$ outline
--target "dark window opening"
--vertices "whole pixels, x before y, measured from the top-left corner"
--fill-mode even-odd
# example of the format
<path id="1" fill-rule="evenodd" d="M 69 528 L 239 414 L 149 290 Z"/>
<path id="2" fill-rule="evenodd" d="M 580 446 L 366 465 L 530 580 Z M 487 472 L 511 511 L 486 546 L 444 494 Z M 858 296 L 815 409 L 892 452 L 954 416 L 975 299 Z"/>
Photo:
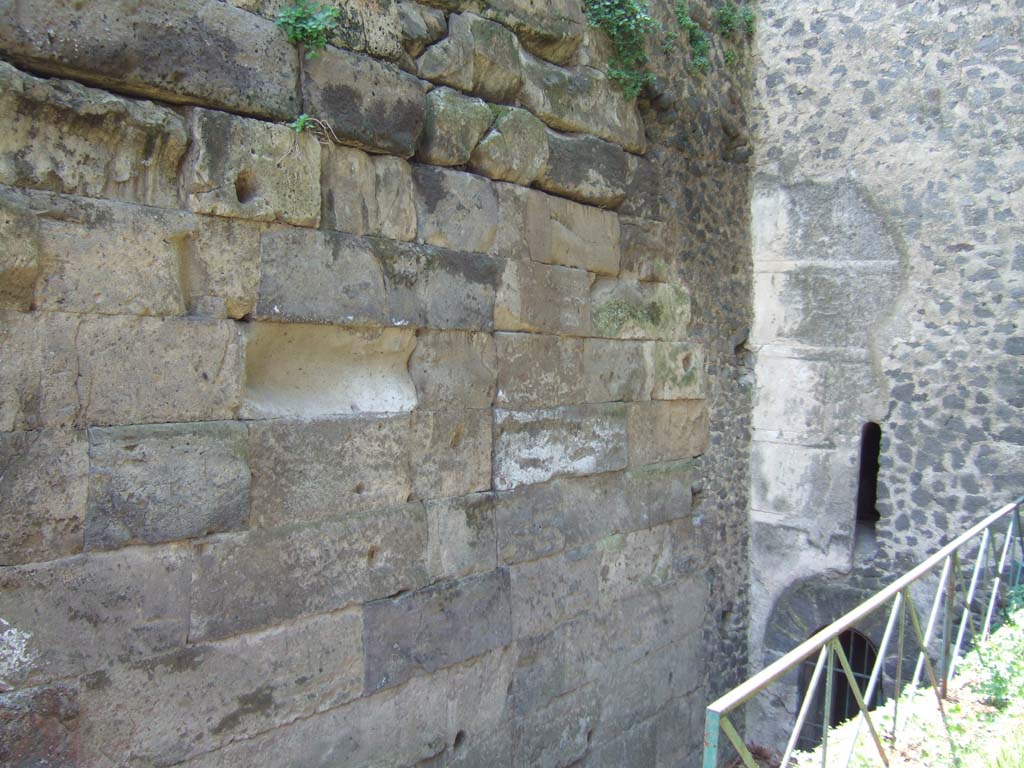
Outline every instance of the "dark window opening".
<path id="1" fill-rule="evenodd" d="M 856 548 L 873 550 L 875 545 L 875 532 L 880 516 L 877 510 L 877 493 L 881 439 L 881 430 L 879 425 L 869 421 L 862 429 L 858 485 L 856 504 L 856 519 L 855 542 Z"/>

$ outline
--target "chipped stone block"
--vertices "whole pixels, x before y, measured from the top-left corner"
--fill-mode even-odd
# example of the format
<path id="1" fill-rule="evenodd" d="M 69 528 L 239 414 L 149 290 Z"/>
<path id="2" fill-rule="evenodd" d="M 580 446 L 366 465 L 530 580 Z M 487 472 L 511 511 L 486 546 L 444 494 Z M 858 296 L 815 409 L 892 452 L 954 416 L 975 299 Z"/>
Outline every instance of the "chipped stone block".
<path id="1" fill-rule="evenodd" d="M 427 246 L 380 240 L 374 242 L 375 251 L 384 272 L 390 322 L 395 325 L 439 329 L 490 330 L 493 324 L 496 285 L 503 268 L 501 260 L 479 253 L 462 252 Z"/>
<path id="2" fill-rule="evenodd" d="M 649 400 L 655 383 L 654 375 L 655 351 L 654 344 L 649 342 L 603 339 L 586 339 L 584 345 L 583 370 L 583 384 L 586 402 L 631 401 Z"/>
<path id="3" fill-rule="evenodd" d="M 190 123 L 193 140 L 184 174 L 184 186 L 188 207 L 194 212 L 264 221 L 279 221 L 302 226 L 317 226 L 320 219 L 320 145 L 312 135 L 297 133 L 288 127 L 196 108 L 191 114 Z"/>
<path id="4" fill-rule="evenodd" d="M 427 516 L 422 505 L 413 504 L 382 511 L 347 515 L 316 523 L 300 523 L 207 539 L 198 549 L 192 575 L 190 641 L 214 639 L 282 622 L 305 615 L 326 612 L 424 586 L 429 579 Z"/>
<path id="5" fill-rule="evenodd" d="M 0 432 L 0 565 L 12 565 L 56 559 L 80 552 L 82 548 L 82 531 L 87 494 L 88 454 L 84 432 L 46 430 L 34 432 Z"/>
<path id="6" fill-rule="evenodd" d="M 419 407 L 429 410 L 456 408 L 476 409 L 489 407 L 495 397 L 497 366 L 494 337 L 489 334 L 458 331 L 439 331 L 423 330 L 417 332 L 416 346 L 409 361 L 409 372 L 414 382 Z"/>
<path id="7" fill-rule="evenodd" d="M 654 385 L 651 398 L 658 400 L 676 400 L 701 399 L 705 397 L 706 389 L 705 357 L 702 346 L 685 342 L 656 342 L 654 346 Z"/>
<path id="8" fill-rule="evenodd" d="M 488 132 L 473 150 L 468 165 L 474 171 L 496 180 L 507 181 L 526 186 L 538 179 L 548 160 L 548 148 L 547 133 L 543 123 L 526 110 L 515 108 L 502 110 Z"/>
<path id="9" fill-rule="evenodd" d="M 178 202 L 177 171 L 189 139 L 181 116 L 151 102 L 129 100 L 70 81 L 35 78 L 0 61 L 0 183 L 84 196 L 123 200 L 152 206 L 176 207 Z"/>
<path id="10" fill-rule="evenodd" d="M 496 333 L 495 337 L 498 363 L 498 378 L 497 403 L 517 407 L 548 407 L 584 401 L 583 358 L 584 340 L 548 335 L 517 333 Z"/>
<path id="11" fill-rule="evenodd" d="M 702 400 L 679 400 L 629 404 L 629 450 L 631 467 L 690 458 L 703 454 L 708 449 L 709 429 L 707 403 Z"/>
<path id="12" fill-rule="evenodd" d="M 430 532 L 430 573 L 436 578 L 459 578 L 475 573 L 488 571 L 496 568 L 494 515 L 492 493 L 478 493 L 455 498 L 428 501 L 425 505 L 427 513 Z"/>
<path id="13" fill-rule="evenodd" d="M 533 0 L 487 0 L 481 12 L 485 17 L 501 23 L 514 31 L 524 47 L 534 54 L 557 64 L 566 64 L 572 60 L 582 40 L 586 24 L 581 4 L 575 0 L 551 0 L 539 5 Z"/>
<path id="14" fill-rule="evenodd" d="M 676 260 L 668 227 L 665 223 L 652 220 L 620 216 L 621 248 L 621 277 L 640 281 L 671 282 L 674 278 L 672 265 Z"/>
<path id="15" fill-rule="evenodd" d="M 401 684 L 414 675 L 439 670 L 509 643 L 512 637 L 509 574 L 507 569 L 497 569 L 486 573 L 442 583 L 392 599 L 370 602 L 364 606 L 364 646 L 366 653 L 365 689 L 370 692 Z"/>
<path id="16" fill-rule="evenodd" d="M 85 678 L 83 692 L 83 750 L 88 758 L 98 759 L 105 754 L 131 755 L 134 759 L 162 764 L 181 761 L 227 744 L 234 739 L 268 730 L 358 698 L 363 686 L 362 615 L 358 609 L 316 617 L 286 626 L 216 642 L 195 644 L 166 654 L 101 671 Z"/>
<path id="17" fill-rule="evenodd" d="M 366 235 L 406 241 L 414 240 L 416 233 L 416 215 L 411 168 L 405 160 L 389 155 L 369 155 L 355 148 L 330 145 L 322 148 L 323 164 L 321 182 L 324 227 L 358 235 Z"/>
<path id="18" fill-rule="evenodd" d="M 591 136 L 583 135 L 565 135 L 549 130 L 547 134 L 548 158 L 538 179 L 538 186 L 544 190 L 592 205 L 614 208 L 624 199 L 625 191 L 623 181 L 626 171 L 626 154 L 619 145 Z"/>
<path id="19" fill-rule="evenodd" d="M 259 240 L 262 227 L 242 220 L 203 216 L 193 218 L 193 225 L 184 253 L 184 279 L 187 285 L 189 311 L 194 314 L 208 317 L 241 319 L 252 312 L 256 304 L 259 284 Z"/>
<path id="20" fill-rule="evenodd" d="M 543 332 L 577 335 L 588 334 L 591 324 L 590 287 L 593 276 L 582 270 L 529 262 L 508 260 L 505 265 L 495 303 L 494 326 L 497 330 Z"/>
<path id="21" fill-rule="evenodd" d="M 599 584 L 599 555 L 593 547 L 583 547 L 511 567 L 512 611 L 514 632 L 517 639 L 545 634 L 556 626 L 594 607 L 597 601 Z"/>
<path id="22" fill-rule="evenodd" d="M 0 431 L 24 430 L 75 425 L 79 415 L 79 390 L 76 386 L 78 367 L 75 340 L 80 323 L 79 317 L 60 313 L 40 313 L 0 312 L 0 348 L 5 353 L 0 356 Z"/>
<path id="23" fill-rule="evenodd" d="M 357 512 L 394 506 L 405 501 L 412 490 L 412 470 L 409 463 L 408 434 L 411 425 L 407 416 L 387 417 L 366 416 L 312 421 L 277 420 L 250 424 L 250 462 L 252 474 L 252 521 L 254 526 L 273 527 L 299 521 L 317 521 Z"/>
<path id="24" fill-rule="evenodd" d="M 418 231 L 416 239 L 420 242 L 461 251 L 489 252 L 495 239 L 497 224 L 497 197 L 492 185 L 485 179 L 472 174 L 417 165 L 414 169 Z"/>
<path id="25" fill-rule="evenodd" d="M 444 37 L 447 31 L 447 22 L 442 10 L 425 7 L 416 2 L 406 1 L 398 2 L 398 11 L 402 32 L 402 42 L 407 53 L 414 58 L 419 56 L 427 46 Z"/>
<path id="26" fill-rule="evenodd" d="M 621 91 L 599 70 L 584 68 L 562 69 L 523 52 L 521 56 L 523 83 L 519 96 L 521 104 L 553 129 L 573 133 L 586 133 L 619 145 L 628 151 L 642 154 L 647 146 L 642 122 L 635 104 L 625 100 Z"/>
<path id="27" fill-rule="evenodd" d="M 216 0 L 151 0 L 143 6 L 133 0 L 104 0 L 92 4 L 86 16 L 74 0 L 30 0 L 4 4 L 0 29 L 0 49 L 8 61 L 51 75 L 72 77 L 91 84 L 171 102 L 183 102 L 279 120 L 292 119 L 300 111 L 296 82 L 299 63 L 296 51 L 273 22 Z"/>
<path id="28" fill-rule="evenodd" d="M 464 92 L 472 92 L 473 86 L 474 45 L 469 15 L 455 13 L 450 15 L 448 22 L 448 35 L 444 39 L 428 48 L 416 61 L 417 72 L 420 77 L 433 82 L 450 86 Z"/>
<path id="29" fill-rule="evenodd" d="M 417 160 L 435 165 L 446 166 L 465 165 L 469 160 L 471 153 L 493 121 L 491 110 L 482 99 L 465 96 L 450 88 L 440 87 L 432 90 L 426 97 L 426 109 L 424 125 L 416 155 Z"/>
<path id="30" fill-rule="evenodd" d="M 247 525 L 249 514 L 248 436 L 244 425 L 236 422 L 213 422 L 201 424 L 161 424 L 138 427 L 92 428 L 89 435 L 89 495 L 85 529 L 85 549 L 111 549 L 134 543 L 150 544 L 197 537 L 216 532 L 236 530 Z"/>
<path id="31" fill-rule="evenodd" d="M 618 273 L 620 262 L 620 235 L 618 217 L 613 213 L 531 190 L 527 198 L 527 238 L 531 259 L 545 263 L 584 269 L 597 274 L 614 275 Z"/>
<path id="32" fill-rule="evenodd" d="M 52 686 L 0 693 L 0 761 L 11 766 L 79 765 L 79 743 L 80 721 L 79 692 L 76 686 L 62 684 Z"/>
<path id="33" fill-rule="evenodd" d="M 0 571 L 0 614 L 14 633 L 26 639 L 25 660 L 7 665 L 3 680 L 10 685 L 37 684 L 54 679 L 74 677 L 184 646 L 188 626 L 189 552 L 179 548 L 133 548 L 114 552 L 72 557 L 48 563 L 7 568 Z"/>
<path id="34" fill-rule="evenodd" d="M 513 727 L 513 752 L 511 762 L 512 768 L 526 768 L 530 766 L 569 766 L 577 763 L 587 755 L 589 747 L 589 738 L 599 721 L 601 700 L 593 684 L 575 690 L 556 700 L 546 707 L 516 721 Z"/>
<path id="35" fill-rule="evenodd" d="M 623 468 L 626 464 L 626 406 L 618 404 L 590 405 L 526 411 L 495 410 L 494 487 L 501 491 L 521 485 L 543 482 L 558 475 L 589 475 Z"/>
<path id="36" fill-rule="evenodd" d="M 660 283 L 643 283 L 599 277 L 594 283 L 591 292 L 593 334 L 604 337 L 634 339 L 685 340 L 690 317 L 691 306 L 689 293 L 683 286 Z"/>
<path id="37" fill-rule="evenodd" d="M 75 387 L 81 398 L 81 415 L 86 423 L 96 425 L 232 419 L 240 404 L 243 369 L 241 340 L 238 328 L 231 322 L 201 321 L 118 316 L 82 319 L 77 335 L 78 377 Z"/>
<path id="38" fill-rule="evenodd" d="M 331 47 L 313 59 L 305 62 L 302 89 L 306 111 L 330 126 L 334 138 L 342 143 L 369 151 L 393 154 L 406 159 L 414 154 L 424 120 L 425 96 L 420 82 L 391 64 Z"/>
<path id="39" fill-rule="evenodd" d="M 412 468 L 413 488 L 416 497 L 423 499 L 460 496 L 465 494 L 489 489 L 491 485 L 491 410 L 461 411 L 416 411 L 412 416 L 409 440 L 412 444 L 410 460 Z"/>

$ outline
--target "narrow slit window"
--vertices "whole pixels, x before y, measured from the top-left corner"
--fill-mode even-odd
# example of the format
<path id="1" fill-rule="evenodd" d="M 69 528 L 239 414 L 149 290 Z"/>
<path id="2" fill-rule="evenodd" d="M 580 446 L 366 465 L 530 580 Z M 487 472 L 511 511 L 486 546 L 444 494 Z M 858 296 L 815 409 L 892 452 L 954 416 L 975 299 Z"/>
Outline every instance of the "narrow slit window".
<path id="1" fill-rule="evenodd" d="M 868 539 L 873 545 L 876 527 L 880 517 L 877 507 L 877 494 L 881 440 L 881 430 L 879 425 L 869 421 L 862 429 L 858 486 L 856 504 L 856 537 L 859 543 Z"/>

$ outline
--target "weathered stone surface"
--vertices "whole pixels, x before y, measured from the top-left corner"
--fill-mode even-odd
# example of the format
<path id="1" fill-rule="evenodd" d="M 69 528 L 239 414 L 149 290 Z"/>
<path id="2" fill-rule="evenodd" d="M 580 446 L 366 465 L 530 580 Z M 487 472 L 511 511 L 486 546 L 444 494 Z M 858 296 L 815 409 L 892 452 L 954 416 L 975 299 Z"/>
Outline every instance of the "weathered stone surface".
<path id="1" fill-rule="evenodd" d="M 253 422 L 250 426 L 250 461 L 252 469 L 252 519 L 255 526 L 270 527 L 299 521 L 322 520 L 350 513 L 393 506 L 405 501 L 412 489 L 412 473 L 409 463 L 408 433 L 410 426 L 408 416 L 394 417 L 355 417 L 325 420 Z"/>
<path id="2" fill-rule="evenodd" d="M 77 688 L 69 685 L 56 685 L 49 687 L 14 691 L 0 694 L 0 761 L 9 766 L 79 765 L 79 724 L 80 712 Z"/>
<path id="3" fill-rule="evenodd" d="M 619 145 L 591 136 L 583 135 L 577 136 L 565 135 L 549 130 L 547 134 L 548 158 L 538 179 L 538 186 L 547 191 L 593 205 L 615 208 L 625 197 L 624 179 L 626 171 L 626 154 Z"/>
<path id="4" fill-rule="evenodd" d="M 586 339 L 584 345 L 583 368 L 583 384 L 586 402 L 631 401 L 649 400 L 654 385 L 655 349 L 653 343 L 608 339 Z"/>
<path id="5" fill-rule="evenodd" d="M 479 253 L 460 252 L 441 248 L 379 240 L 373 244 L 384 273 L 390 320 L 394 325 L 442 329 L 491 330 L 493 323 L 496 286 L 503 267 L 501 260 Z"/>
<path id="6" fill-rule="evenodd" d="M 11 565 L 49 560 L 74 554 L 82 550 L 82 531 L 87 493 L 88 456 L 85 434 L 80 432 L 46 430 L 34 432 L 0 432 L 0 565 Z"/>
<path id="7" fill-rule="evenodd" d="M 494 766 L 506 764 L 511 753 L 511 716 L 508 693 L 515 664 L 515 649 L 512 645 L 485 654 L 477 659 L 451 668 L 447 676 L 448 704 L 448 749 L 444 757 L 451 768 L 467 768 L 484 765 Z"/>
<path id="8" fill-rule="evenodd" d="M 74 0 L 6 0 L 0 7 L 0 49 L 7 59 L 37 71 L 74 78 L 100 86 L 174 102 L 197 103 L 211 107 L 280 120 L 293 118 L 300 108 L 296 86 L 298 63 L 296 51 L 272 22 L 215 0 L 199 0 L 186 4 L 173 0 L 154 0 L 142 6 L 131 0 L 104 0 L 91 6 L 91 12 L 84 16 Z"/>
<path id="9" fill-rule="evenodd" d="M 443 37 L 447 31 L 447 24 L 443 11 L 437 9 L 425 7 L 416 2 L 402 0 L 398 5 L 398 12 L 402 30 L 403 45 L 407 53 L 414 58 L 419 56 L 427 46 Z"/>
<path id="10" fill-rule="evenodd" d="M 361 694 L 363 682 L 362 617 L 359 609 L 316 617 L 288 626 L 212 643 L 202 643 L 86 677 L 81 697 L 83 703 L 82 732 L 83 750 L 87 760 L 115 754 L 130 760 L 168 765 L 224 745 L 236 738 L 257 733 L 350 701 Z"/>
<path id="11" fill-rule="evenodd" d="M 494 514 L 492 493 L 479 493 L 456 498 L 427 501 L 426 507 L 430 532 L 430 572 L 436 578 L 459 578 L 475 573 L 488 571 L 496 568 Z"/>
<path id="12" fill-rule="evenodd" d="M 308 614 L 325 612 L 426 585 L 429 578 L 427 516 L 422 506 L 414 503 L 389 510 L 342 517 L 318 523 L 295 524 L 243 534 L 232 534 L 207 540 L 197 551 L 192 577 L 189 641 L 218 638 L 274 624 Z"/>
<path id="13" fill-rule="evenodd" d="M 520 261 L 529 259 L 528 229 L 530 202 L 531 195 L 544 194 L 515 184 L 498 182 L 493 184 L 498 200 L 498 223 L 496 235 L 492 245 L 491 252 L 507 259 Z"/>
<path id="14" fill-rule="evenodd" d="M 323 205 L 323 227 L 358 235 L 367 235 L 399 240 L 414 240 L 416 233 L 416 217 L 411 168 L 403 159 L 388 155 L 369 155 L 355 148 L 332 145 L 322 147 L 322 161 L 321 190 Z"/>
<path id="15" fill-rule="evenodd" d="M 305 62 L 302 89 L 306 111 L 330 126 L 335 138 L 343 143 L 367 150 L 392 154 L 407 158 L 413 155 L 423 125 L 425 98 L 420 82 L 395 67 L 368 57 L 329 47 L 315 59 Z"/>
<path id="16" fill-rule="evenodd" d="M 493 116 L 487 104 L 481 99 L 465 96 L 449 87 L 434 88 L 427 96 L 424 125 L 416 155 L 418 161 L 444 166 L 464 165 L 468 162 L 472 151 L 493 121 Z"/>
<path id="17" fill-rule="evenodd" d="M 297 133 L 286 126 L 267 123 L 203 109 L 193 109 L 190 118 L 192 137 L 183 183 L 189 209 L 195 212 L 265 221 L 280 221 L 303 226 L 316 226 L 320 219 L 320 145 L 312 135 Z"/>
<path id="18" fill-rule="evenodd" d="M 596 335 L 615 338 L 640 339 L 684 340 L 690 318 L 690 294 L 683 286 L 660 283 L 643 283 L 599 277 L 594 283 L 591 292 L 593 330 Z"/>
<path id="19" fill-rule="evenodd" d="M 412 469 L 414 495 L 419 498 L 452 497 L 489 489 L 491 485 L 491 415 L 489 410 L 470 411 L 417 411 L 412 415 L 411 432 L 406 438 L 411 444 L 410 464 Z"/>
<path id="20" fill-rule="evenodd" d="M 255 316 L 261 319 L 358 325 L 385 325 L 388 317 L 382 270 L 375 257 L 371 241 L 334 232 L 291 228 L 263 233 L 260 243 L 260 290 Z"/>
<path id="21" fill-rule="evenodd" d="M 492 185 L 487 180 L 472 174 L 417 165 L 414 169 L 418 231 L 417 238 L 420 242 L 463 251 L 489 252 L 494 241 L 497 227 L 497 197 Z"/>
<path id="22" fill-rule="evenodd" d="M 573 58 L 583 37 L 585 22 L 581 4 L 573 0 L 555 0 L 538 5 L 534 0 L 485 0 L 482 15 L 499 22 L 513 30 L 526 49 L 537 55 L 556 63 L 566 64 Z"/>
<path id="23" fill-rule="evenodd" d="M 588 738 L 598 722 L 601 705 L 597 690 L 592 684 L 580 688 L 556 700 L 549 706 L 515 722 L 512 763 L 513 768 L 526 768 L 530 766 L 568 766 L 578 763 L 586 754 L 589 747 Z"/>
<path id="24" fill-rule="evenodd" d="M 417 333 L 416 347 L 410 359 L 408 369 L 415 385 L 418 405 L 426 409 L 468 408 L 472 409 L 487 408 L 492 404 L 496 389 L 497 363 L 494 338 L 490 334 L 455 331 L 436 331 L 424 330 Z"/>
<path id="25" fill-rule="evenodd" d="M 564 69 L 540 60 L 524 52 L 521 56 L 523 83 L 519 96 L 521 104 L 553 129 L 575 133 L 588 133 L 619 145 L 631 152 L 643 153 L 647 146 L 641 119 L 634 103 L 626 101 L 620 92 L 600 70 L 585 68 Z"/>
<path id="26" fill-rule="evenodd" d="M 650 157 L 643 157 L 633 154 L 627 154 L 626 158 L 627 170 L 625 179 L 626 195 L 618 210 L 623 215 L 658 221 L 668 221 L 673 215 L 673 205 L 663 187 L 664 180 L 658 164 L 665 160 L 652 152 Z"/>
<path id="27" fill-rule="evenodd" d="M 709 438 L 708 411 L 706 403 L 700 400 L 679 400 L 629 404 L 629 450 L 631 467 L 689 458 L 702 454 L 707 450 Z"/>
<path id="28" fill-rule="evenodd" d="M 690 572 L 693 566 L 688 557 L 692 552 L 690 543 L 693 538 L 693 528 L 690 519 L 683 519 L 649 529 L 613 535 L 601 540 L 597 546 L 601 558 L 599 595 L 602 603 L 606 604 L 630 597 L 645 589 L 669 583 Z"/>
<path id="29" fill-rule="evenodd" d="M 682 342 L 655 342 L 654 347 L 654 385 L 651 398 L 658 400 L 672 400 L 701 399 L 705 397 L 706 389 L 705 357 L 703 347 L 695 344 Z"/>
<path id="30" fill-rule="evenodd" d="M 32 308 L 35 298 L 35 286 L 40 274 L 38 226 L 36 219 L 27 210 L 28 197 L 8 188 L 0 188 L 0 310 L 13 310 L 26 313 Z"/>
<path id="31" fill-rule="evenodd" d="M 81 398 L 81 415 L 86 423 L 98 425 L 231 419 L 239 407 L 243 371 L 241 338 L 233 323 L 149 318 L 108 317 L 83 319 L 77 332 L 78 374 L 75 386 Z"/>
<path id="32" fill-rule="evenodd" d="M 469 26 L 472 39 L 473 62 L 472 66 L 473 92 L 492 102 L 509 103 L 514 100 L 521 86 L 521 71 L 519 43 L 515 35 L 503 25 L 470 15 Z"/>
<path id="33" fill-rule="evenodd" d="M 259 279 L 259 239 L 261 227 L 241 220 L 212 217 L 196 217 L 185 254 L 184 278 L 188 284 L 189 311 L 193 314 L 218 318 L 227 317 L 239 319 L 252 312 L 256 304 Z"/>
<path id="34" fill-rule="evenodd" d="M 599 555 L 593 547 L 588 546 L 511 567 L 512 610 L 514 634 L 517 639 L 546 633 L 559 624 L 595 606 L 597 602 L 599 583 Z"/>
<path id="35" fill-rule="evenodd" d="M 342 7 L 340 20 L 331 37 L 331 44 L 357 52 L 364 52 L 372 56 L 395 62 L 400 62 L 407 59 L 403 47 L 403 28 L 398 4 L 389 0 L 352 0 Z"/>
<path id="36" fill-rule="evenodd" d="M 495 337 L 498 363 L 498 376 L 497 403 L 517 407 L 548 407 L 584 401 L 583 358 L 584 341 L 579 339 L 537 334 L 513 333 L 496 333 Z"/>
<path id="37" fill-rule="evenodd" d="M 505 265 L 495 303 L 494 326 L 497 330 L 547 332 L 574 335 L 584 335 L 589 332 L 591 323 L 590 290 L 592 276 L 585 271 L 529 262 L 508 260 Z"/>
<path id="38" fill-rule="evenodd" d="M 432 586 L 397 598 L 371 602 L 364 606 L 365 689 L 370 692 L 401 684 L 414 675 L 438 670 L 510 643 L 512 635 L 509 573 L 507 569 L 497 569 L 490 572 Z"/>
<path id="39" fill-rule="evenodd" d="M 153 543 L 198 537 L 211 533 L 239 529 L 246 525 L 249 515 L 249 474 L 246 426 L 235 421 L 203 424 L 164 424 L 136 427 L 92 428 L 89 434 L 89 492 L 85 531 L 85 549 L 111 549 L 133 543 Z"/>
<path id="40" fill-rule="evenodd" d="M 0 572 L 0 614 L 7 623 L 3 631 L 16 640 L 25 640 L 25 656 L 4 657 L 0 671 L 6 684 L 17 686 L 77 676 L 184 646 L 188 626 L 189 554 L 182 548 L 133 548 L 118 552 L 68 558 L 48 563 L 7 568 Z"/>
<path id="41" fill-rule="evenodd" d="M 412 329 L 373 328 L 347 329 L 330 326 L 288 323 L 253 323 L 246 328 L 245 385 L 240 415 L 245 418 L 302 417 L 404 412 L 416 407 L 416 392 L 408 370 L 408 363 L 416 341 Z"/>
<path id="42" fill-rule="evenodd" d="M 473 67 L 474 59 L 473 42 L 469 16 L 464 14 L 452 14 L 449 18 L 447 37 L 426 50 L 416 63 L 419 76 L 430 81 L 450 86 L 465 92 L 471 92 L 473 88 Z"/>
<path id="43" fill-rule="evenodd" d="M 495 410 L 494 487 L 501 490 L 544 481 L 556 476 L 594 474 L 623 468 L 626 464 L 625 405 L 610 404 L 590 406 L 577 406 L 529 411 Z"/>
<path id="44" fill-rule="evenodd" d="M 674 278 L 672 266 L 677 259 L 672 250 L 672 241 L 665 223 L 647 219 L 620 216 L 621 246 L 621 277 L 636 280 L 647 281 L 670 282 Z"/>
<path id="45" fill-rule="evenodd" d="M 494 179 L 512 182 L 521 185 L 528 185 L 538 179 L 548 160 L 547 133 L 543 123 L 526 110 L 515 108 L 510 108 L 501 112 L 486 135 L 473 150 L 468 165 L 474 171 Z"/>
<path id="46" fill-rule="evenodd" d="M 622 734 L 605 741 L 609 736 L 598 737 L 595 744 L 593 739 L 584 761 L 585 768 L 614 768 L 618 766 L 633 764 L 640 765 L 657 765 L 657 727 L 655 723 L 648 720 L 639 723 L 623 732 L 609 728 L 608 732 Z"/>
<path id="47" fill-rule="evenodd" d="M 124 99 L 70 81 L 38 79 L 0 61 L 0 183 L 92 197 L 112 198 L 156 206 L 176 207 L 178 200 L 177 171 L 189 139 L 181 116 L 149 102 Z"/>
<path id="48" fill-rule="evenodd" d="M 616 275 L 620 269 L 620 230 L 617 216 L 613 213 L 538 192 L 530 192 L 527 201 L 527 234 L 530 256 L 535 261 L 584 269 L 597 274 Z"/>
<path id="49" fill-rule="evenodd" d="M 79 406 L 79 392 L 76 387 L 77 352 L 75 348 L 75 339 L 80 322 L 77 317 L 60 313 L 40 313 L 0 312 L 0 347 L 5 351 L 0 357 L 0 431 L 22 430 L 74 425 L 77 421 Z"/>
<path id="50" fill-rule="evenodd" d="M 546 634 L 520 639 L 516 643 L 518 654 L 510 695 L 513 711 L 518 718 L 542 709 L 559 697 L 574 690 L 591 681 L 600 667 L 600 637 L 593 613 L 587 612 L 557 626 Z"/>

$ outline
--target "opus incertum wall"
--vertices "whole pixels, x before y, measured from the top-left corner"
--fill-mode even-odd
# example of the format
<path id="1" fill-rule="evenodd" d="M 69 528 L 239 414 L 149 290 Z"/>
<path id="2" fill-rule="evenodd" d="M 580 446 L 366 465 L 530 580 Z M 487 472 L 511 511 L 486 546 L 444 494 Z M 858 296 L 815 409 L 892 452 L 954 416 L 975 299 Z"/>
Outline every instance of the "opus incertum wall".
<path id="1" fill-rule="evenodd" d="M 0 762 L 17 765 L 374 766 L 677 766 L 696 760 L 704 701 L 742 674 L 746 655 L 746 505 L 750 374 L 742 348 L 751 321 L 743 66 L 698 77 L 687 70 L 684 50 L 654 51 L 658 82 L 640 103 L 626 102 L 604 74 L 609 42 L 585 24 L 579 1 L 363 2 L 346 5 L 343 30 L 321 56 L 303 62 L 272 19 L 283 3 L 242 0 L 0 0 Z M 338 140 L 323 144 L 284 125 L 303 111 L 325 122 Z M 668 24 L 674 7 L 661 2 L 654 12 Z"/>

